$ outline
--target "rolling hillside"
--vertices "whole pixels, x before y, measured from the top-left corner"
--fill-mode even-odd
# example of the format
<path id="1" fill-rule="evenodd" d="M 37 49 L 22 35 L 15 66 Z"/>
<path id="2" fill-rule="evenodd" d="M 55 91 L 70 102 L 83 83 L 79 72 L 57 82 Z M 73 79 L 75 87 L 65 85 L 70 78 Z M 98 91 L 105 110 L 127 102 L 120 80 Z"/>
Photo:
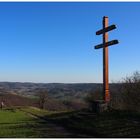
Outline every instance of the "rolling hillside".
<path id="1" fill-rule="evenodd" d="M 102 88 L 102 84 L 95 84 L 91 83 L 87 84 L 72 84 L 54 83 L 47 83 L 49 84 L 41 83 L 28 83 L 10 82 L 0 82 L 0 93 L 12 93 L 10 92 L 15 93 L 23 96 L 32 96 L 36 95 L 39 91 L 41 89 L 46 89 L 48 91 L 48 95 L 51 97 L 58 99 L 73 98 L 77 99 L 81 99 L 85 97 L 91 90 L 95 90 L 99 88 Z"/>
<path id="2" fill-rule="evenodd" d="M 4 102 L 4 106 L 6 107 L 21 106 L 26 106 L 39 107 L 37 108 L 41 107 L 39 105 L 39 98 L 31 98 L 19 95 L 7 93 L 5 94 L 0 94 L 0 103 L 3 102 Z M 60 100 L 56 99 L 55 99 L 48 97 L 48 99 L 46 101 L 44 105 L 44 109 L 52 111 L 58 111 L 73 110 L 77 110 L 87 107 L 86 104 L 85 104 L 81 102 L 76 101 L 66 102 L 66 103 Z"/>

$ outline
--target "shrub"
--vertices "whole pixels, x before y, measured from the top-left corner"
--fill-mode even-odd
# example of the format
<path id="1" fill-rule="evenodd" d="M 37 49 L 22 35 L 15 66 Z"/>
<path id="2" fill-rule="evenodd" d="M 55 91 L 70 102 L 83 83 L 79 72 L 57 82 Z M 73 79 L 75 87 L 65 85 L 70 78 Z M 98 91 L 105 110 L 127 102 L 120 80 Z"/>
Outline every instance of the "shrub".
<path id="1" fill-rule="evenodd" d="M 122 83 L 122 90 L 121 90 L 123 102 L 126 109 L 131 110 L 135 110 L 139 111 L 140 109 L 140 73 L 138 72 L 134 72 L 132 76 L 128 77 L 125 78 Z"/>
<path id="2" fill-rule="evenodd" d="M 95 90 L 91 90 L 87 96 L 86 95 L 85 100 L 88 104 L 90 109 L 91 107 L 92 109 L 92 105 L 94 101 L 99 100 L 103 100 L 103 93 L 102 89 L 99 88 L 97 89 L 94 91 Z"/>
<path id="3" fill-rule="evenodd" d="M 111 94 L 111 104 L 113 108 L 118 109 L 124 109 L 128 110 L 139 111 L 140 109 L 140 73 L 136 71 L 137 72 L 135 72 L 130 76 L 128 76 L 122 80 L 122 81 L 117 84 L 116 83 L 116 87 L 113 87 L 110 92 Z"/>

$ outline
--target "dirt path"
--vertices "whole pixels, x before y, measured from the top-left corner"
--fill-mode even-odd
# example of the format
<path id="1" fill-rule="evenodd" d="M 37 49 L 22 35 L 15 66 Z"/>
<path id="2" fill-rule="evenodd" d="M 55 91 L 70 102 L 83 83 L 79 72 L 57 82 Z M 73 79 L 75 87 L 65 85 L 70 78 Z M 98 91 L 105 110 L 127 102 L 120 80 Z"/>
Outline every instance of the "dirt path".
<path id="1" fill-rule="evenodd" d="M 29 116 L 40 121 L 40 123 L 44 124 L 42 125 L 43 127 L 43 131 L 41 130 L 41 126 L 39 129 L 47 136 L 45 137 L 58 138 L 63 138 L 61 137 L 66 138 L 71 138 L 82 137 L 86 137 L 81 134 L 78 134 L 70 132 L 63 127 L 53 123 L 53 122 L 50 121 L 46 118 L 41 117 L 32 113 L 21 110 L 19 110 L 25 113 Z M 46 132 L 44 131 L 45 129 L 46 131 Z"/>

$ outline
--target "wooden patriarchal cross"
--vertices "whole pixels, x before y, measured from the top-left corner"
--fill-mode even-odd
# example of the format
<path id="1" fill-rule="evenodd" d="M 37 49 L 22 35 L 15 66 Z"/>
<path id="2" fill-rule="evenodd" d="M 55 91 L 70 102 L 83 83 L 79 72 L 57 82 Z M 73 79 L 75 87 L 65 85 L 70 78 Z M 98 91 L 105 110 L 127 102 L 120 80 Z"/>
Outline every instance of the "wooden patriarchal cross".
<path id="1" fill-rule="evenodd" d="M 108 46 L 115 45 L 113 44 L 118 44 L 118 40 L 113 40 L 108 42 L 108 31 L 110 31 L 117 28 L 116 27 L 115 25 L 108 26 L 108 17 L 104 16 L 103 19 L 103 29 L 100 30 L 96 32 L 96 35 L 101 35 L 102 33 L 103 37 L 103 43 L 95 46 L 95 49 L 103 48 L 103 93 L 105 102 L 109 102 L 110 100 L 109 84 L 109 79 L 108 64 Z"/>

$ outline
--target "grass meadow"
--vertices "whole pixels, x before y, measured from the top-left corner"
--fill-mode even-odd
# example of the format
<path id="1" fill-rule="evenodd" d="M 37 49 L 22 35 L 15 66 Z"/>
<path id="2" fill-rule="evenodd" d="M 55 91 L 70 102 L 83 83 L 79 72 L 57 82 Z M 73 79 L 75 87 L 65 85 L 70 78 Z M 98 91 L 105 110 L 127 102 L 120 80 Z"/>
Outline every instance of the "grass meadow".
<path id="1" fill-rule="evenodd" d="M 65 112 L 51 111 L 42 110 L 34 107 L 26 107 L 22 108 L 19 107 L 15 108 L 9 108 L 1 110 L 0 111 L 0 137 L 3 138 L 66 138 L 70 137 L 72 138 L 81 137 L 88 138 L 101 137 L 99 138 L 106 137 L 110 137 L 114 138 L 127 137 L 127 138 L 134 137 L 140 137 L 140 114 L 135 112 L 121 111 L 113 111 L 96 114 L 86 110 L 80 111 L 69 111 Z"/>
<path id="2" fill-rule="evenodd" d="M 67 137 L 68 134 L 67 133 L 63 133 L 63 131 L 56 126 L 45 121 L 46 120 L 40 119 L 28 113 L 21 110 L 22 109 L 17 109 L 13 108 L 15 109 L 6 109 L 0 110 L 0 137 L 3 138 L 34 138 L 51 137 Z M 28 108 L 24 109 L 35 113 L 40 113 L 40 115 L 44 115 L 46 112 L 46 114 L 49 112 L 42 111 L 38 111 L 38 110 L 34 108 L 30 109 L 31 108 L 27 109 Z"/>

